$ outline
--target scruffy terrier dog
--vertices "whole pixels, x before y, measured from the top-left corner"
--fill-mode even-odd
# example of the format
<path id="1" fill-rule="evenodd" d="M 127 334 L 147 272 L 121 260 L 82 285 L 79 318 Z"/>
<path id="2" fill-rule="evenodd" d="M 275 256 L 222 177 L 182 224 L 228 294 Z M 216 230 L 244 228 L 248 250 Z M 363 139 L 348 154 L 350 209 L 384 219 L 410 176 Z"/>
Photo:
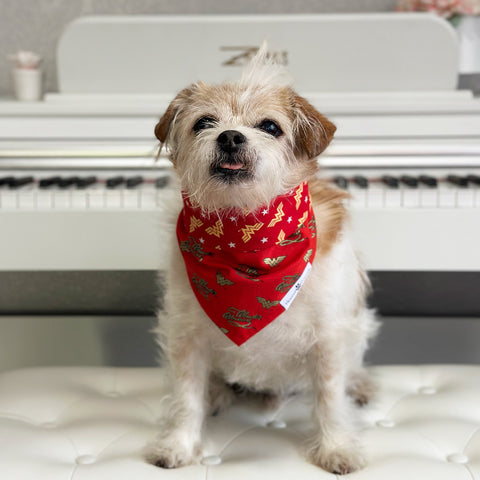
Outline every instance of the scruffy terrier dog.
<path id="1" fill-rule="evenodd" d="M 308 388 L 314 392 L 313 432 L 306 447 L 308 460 L 332 473 L 345 474 L 361 468 L 364 463 L 358 441 L 356 404 L 365 404 L 375 390 L 361 363 L 369 340 L 375 334 L 376 322 L 364 302 L 370 284 L 352 245 L 343 192 L 317 180 L 317 156 L 327 147 L 337 128 L 302 97 L 295 93 L 285 80 L 283 68 L 272 63 L 263 47 L 237 82 L 212 86 L 199 82 L 179 92 L 154 130 L 161 143 L 166 144 L 181 185 L 183 204 L 176 226 L 163 313 L 159 314 L 158 341 L 169 364 L 173 382 L 172 402 L 162 431 L 148 448 L 147 459 L 158 467 L 173 468 L 194 463 L 201 456 L 201 432 L 206 414 L 226 407 L 235 398 L 234 384 L 261 394 L 271 402 Z"/>

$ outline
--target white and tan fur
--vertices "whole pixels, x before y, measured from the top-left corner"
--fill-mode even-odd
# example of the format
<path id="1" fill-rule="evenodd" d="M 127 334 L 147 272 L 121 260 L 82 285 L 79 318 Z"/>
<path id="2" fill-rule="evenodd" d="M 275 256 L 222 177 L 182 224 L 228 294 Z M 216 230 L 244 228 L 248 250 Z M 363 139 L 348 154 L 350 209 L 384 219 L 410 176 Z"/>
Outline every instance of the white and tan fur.
<path id="1" fill-rule="evenodd" d="M 196 462 L 201 454 L 201 432 L 205 417 L 210 412 L 227 406 L 235 394 L 228 385 L 239 384 L 250 390 L 280 399 L 300 390 L 312 390 L 314 395 L 313 430 L 306 449 L 308 460 L 328 471 L 342 474 L 358 470 L 364 463 L 358 439 L 356 403 L 366 404 L 373 392 L 373 386 L 362 365 L 368 342 L 376 330 L 376 322 L 364 302 L 370 284 L 352 245 L 347 213 L 343 205 L 345 194 L 315 179 L 317 168 L 316 157 L 328 146 L 336 128 L 285 82 L 282 69 L 268 61 L 264 48 L 252 62 L 240 82 L 213 86 L 197 83 L 179 93 L 157 125 L 156 134 L 162 143 L 166 143 L 183 191 L 208 212 L 228 208 L 255 209 L 309 179 L 317 225 L 318 247 L 312 270 L 291 307 L 268 326 L 239 347 L 229 340 L 207 317 L 192 292 L 179 248 L 173 234 L 170 269 L 167 276 L 164 309 L 159 315 L 159 323 L 156 333 L 169 367 L 173 383 L 170 409 L 159 435 L 148 447 L 147 459 L 152 463 L 165 468 L 178 467 Z M 239 159 L 251 176 L 237 181 L 223 181 L 210 172 L 218 153 L 217 138 L 224 130 L 240 131 L 247 138 Z M 274 120 L 281 128 L 283 135 L 275 137 L 257 127 L 265 119 Z M 192 131 L 197 120 L 205 116 L 216 119 L 214 124 L 199 132 Z"/>

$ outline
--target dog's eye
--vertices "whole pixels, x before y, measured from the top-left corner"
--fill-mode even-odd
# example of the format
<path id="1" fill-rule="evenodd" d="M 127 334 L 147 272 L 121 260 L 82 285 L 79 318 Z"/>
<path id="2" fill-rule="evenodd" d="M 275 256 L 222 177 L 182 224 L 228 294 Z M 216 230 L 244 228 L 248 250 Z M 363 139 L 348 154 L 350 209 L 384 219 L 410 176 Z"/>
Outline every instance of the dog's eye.
<path id="1" fill-rule="evenodd" d="M 266 119 L 267 120 L 264 120 L 256 127 L 271 135 L 274 137 L 279 137 L 283 133 L 280 127 L 274 122 L 270 120 Z"/>
<path id="2" fill-rule="evenodd" d="M 193 127 L 193 131 L 196 133 L 207 128 L 211 128 L 215 127 L 216 121 L 214 118 L 205 116 L 207 117 L 202 117 L 195 123 Z"/>

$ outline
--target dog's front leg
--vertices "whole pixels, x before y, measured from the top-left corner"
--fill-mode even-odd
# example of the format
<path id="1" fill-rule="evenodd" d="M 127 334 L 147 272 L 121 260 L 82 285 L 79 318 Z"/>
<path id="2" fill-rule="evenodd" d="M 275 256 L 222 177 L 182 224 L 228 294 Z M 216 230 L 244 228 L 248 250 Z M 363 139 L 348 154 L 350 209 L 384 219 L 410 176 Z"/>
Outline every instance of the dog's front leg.
<path id="1" fill-rule="evenodd" d="M 210 364 L 205 341 L 200 337 L 184 337 L 176 340 L 169 353 L 170 372 L 173 382 L 171 400 L 162 425 L 161 430 L 154 442 L 149 445 L 146 459 L 151 463 L 163 468 L 175 468 L 190 464 L 197 460 L 201 452 L 201 433 L 206 411 L 208 381 L 210 370 Z"/>
<path id="2" fill-rule="evenodd" d="M 316 345 L 312 350 L 309 358 L 313 385 L 314 402 L 313 417 L 315 432 L 309 440 L 307 454 L 311 462 L 332 473 L 339 474 L 346 474 L 357 470 L 363 466 L 364 462 L 357 439 L 357 435 L 354 417 L 354 408 L 346 393 L 347 368 L 342 349 L 336 345 Z"/>

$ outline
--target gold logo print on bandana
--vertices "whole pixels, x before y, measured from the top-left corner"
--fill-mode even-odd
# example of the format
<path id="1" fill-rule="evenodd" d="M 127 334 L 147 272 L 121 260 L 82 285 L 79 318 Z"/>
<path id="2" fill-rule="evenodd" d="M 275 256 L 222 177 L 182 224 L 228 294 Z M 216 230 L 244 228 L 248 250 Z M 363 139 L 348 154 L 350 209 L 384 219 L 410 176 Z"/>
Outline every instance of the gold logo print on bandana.
<path id="1" fill-rule="evenodd" d="M 269 228 L 272 227 L 279 222 L 280 222 L 285 214 L 283 211 L 283 202 L 281 202 L 278 206 L 277 211 L 274 217 L 270 222 L 268 225 Z"/>
<path id="2" fill-rule="evenodd" d="M 257 223 L 253 225 L 247 225 L 243 228 L 240 229 L 243 234 L 242 239 L 244 243 L 247 243 L 251 238 L 254 234 L 256 230 L 257 232 L 264 224 L 260 222 Z"/>
<path id="3" fill-rule="evenodd" d="M 190 218 L 189 234 L 190 233 L 191 233 L 197 228 L 203 225 L 203 222 L 199 219 L 197 219 L 193 214 Z"/>
<path id="4" fill-rule="evenodd" d="M 181 251 L 193 254 L 199 261 L 202 261 L 205 255 L 212 256 L 212 253 L 204 251 L 202 245 L 196 241 L 194 237 L 190 236 L 188 240 L 180 242 L 180 247 Z"/>
<path id="5" fill-rule="evenodd" d="M 294 275 L 288 275 L 283 277 L 281 283 L 277 285 L 276 290 L 281 292 L 283 293 L 289 290 L 290 287 L 293 286 L 300 276 L 300 274 L 296 274 Z"/>
<path id="6" fill-rule="evenodd" d="M 297 229 L 305 226 L 304 223 L 308 217 L 308 209 L 304 214 L 298 221 Z"/>
<path id="7" fill-rule="evenodd" d="M 249 313 L 246 309 L 241 309 L 230 307 L 228 311 L 221 316 L 228 321 L 228 323 L 236 327 L 248 329 L 252 328 L 252 320 L 259 320 L 263 317 L 258 314 L 253 315 Z"/>
<path id="8" fill-rule="evenodd" d="M 294 198 L 296 201 L 296 209 L 297 211 L 299 207 L 301 202 L 301 198 L 303 193 L 303 184 L 301 184 L 297 189 Z"/>
<path id="9" fill-rule="evenodd" d="M 304 257 L 303 257 L 305 262 L 308 263 L 313 252 L 313 249 L 308 249 L 306 253 Z"/>
<path id="10" fill-rule="evenodd" d="M 278 245 L 282 246 L 286 246 L 291 244 L 293 243 L 297 243 L 301 242 L 305 240 L 305 237 L 303 237 L 301 232 L 298 228 L 293 234 L 289 235 L 289 237 L 278 242 Z"/>
<path id="11" fill-rule="evenodd" d="M 259 278 L 264 273 L 260 273 L 257 269 L 253 267 L 248 265 L 241 264 L 237 266 L 239 267 L 234 269 L 239 276 L 246 278 L 253 281 L 260 281 Z"/>
<path id="12" fill-rule="evenodd" d="M 281 302 L 279 301 L 273 300 L 275 301 L 270 301 L 262 297 L 256 296 L 258 297 L 256 297 L 258 301 L 263 307 L 264 308 L 268 309 L 279 304 Z"/>
<path id="13" fill-rule="evenodd" d="M 217 271 L 216 276 L 217 284 L 221 285 L 222 286 L 229 286 L 234 285 L 234 282 L 224 277 L 220 272 L 221 271 Z"/>
<path id="14" fill-rule="evenodd" d="M 274 257 L 270 258 L 264 258 L 263 261 L 265 264 L 273 268 L 274 267 L 275 267 L 283 261 L 286 257 L 286 255 L 284 255 L 282 256 Z"/>
<path id="15" fill-rule="evenodd" d="M 219 237 L 223 235 L 223 222 L 219 219 L 214 225 L 205 229 L 206 233 L 210 234 L 208 235 L 213 235 L 219 238 Z"/>
<path id="16" fill-rule="evenodd" d="M 217 295 L 216 291 L 208 287 L 208 285 L 207 281 L 201 278 L 196 274 L 194 274 L 192 278 L 192 282 L 202 296 L 208 299 L 210 295 L 216 296 Z"/>

